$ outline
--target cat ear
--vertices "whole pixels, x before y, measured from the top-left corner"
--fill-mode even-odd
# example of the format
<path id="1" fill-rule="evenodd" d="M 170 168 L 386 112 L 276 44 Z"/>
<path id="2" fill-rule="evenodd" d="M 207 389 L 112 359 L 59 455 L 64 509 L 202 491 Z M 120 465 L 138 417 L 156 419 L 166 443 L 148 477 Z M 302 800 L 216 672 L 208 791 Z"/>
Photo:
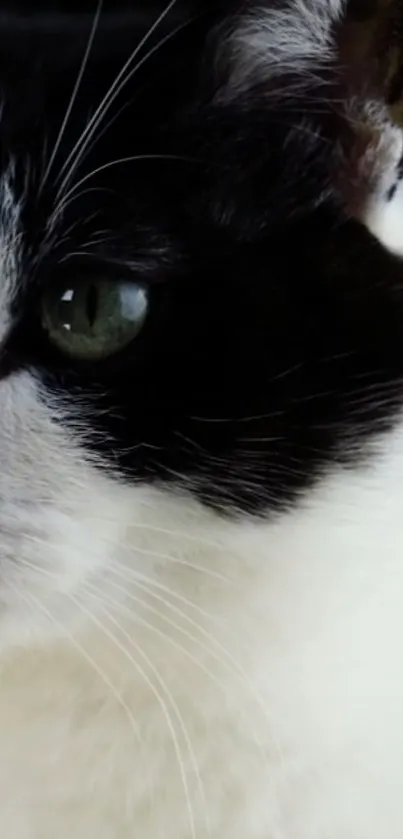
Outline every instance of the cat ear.
<path id="1" fill-rule="evenodd" d="M 289 127 L 281 158 L 284 165 L 287 151 L 303 159 L 304 149 L 290 142 L 303 125 L 304 133 L 317 138 L 317 150 L 322 150 L 333 191 L 349 216 L 361 221 L 391 250 L 403 255 L 403 137 L 403 4 L 400 0 L 267 0 L 247 0 L 221 29 L 216 41 L 217 57 L 216 67 L 220 76 L 219 99 L 223 104 L 243 101 L 249 106 L 255 101 L 279 122 Z M 300 180 L 305 169 L 301 163 Z"/>
<path id="2" fill-rule="evenodd" d="M 338 61 L 342 78 L 343 116 L 341 139 L 343 146 L 343 164 L 340 168 L 342 189 L 349 208 L 388 249 L 403 256 L 403 6 L 400 0 L 350 0 L 347 11 L 336 34 Z"/>

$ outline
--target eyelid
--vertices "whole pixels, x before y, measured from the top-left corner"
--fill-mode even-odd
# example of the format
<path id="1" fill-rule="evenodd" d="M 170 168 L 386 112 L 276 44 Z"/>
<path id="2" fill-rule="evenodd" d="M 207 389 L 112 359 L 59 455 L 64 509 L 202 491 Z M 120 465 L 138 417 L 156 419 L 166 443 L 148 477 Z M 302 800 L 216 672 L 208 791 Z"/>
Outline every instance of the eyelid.
<path id="1" fill-rule="evenodd" d="M 69 281 L 77 285 L 81 279 L 87 281 L 93 279 L 98 281 L 101 277 L 111 282 L 144 282 L 141 276 L 125 264 L 118 264 L 114 261 L 92 257 L 84 258 L 81 252 L 47 266 L 46 270 L 37 277 L 37 284 L 39 292 L 55 283 L 68 285 Z"/>

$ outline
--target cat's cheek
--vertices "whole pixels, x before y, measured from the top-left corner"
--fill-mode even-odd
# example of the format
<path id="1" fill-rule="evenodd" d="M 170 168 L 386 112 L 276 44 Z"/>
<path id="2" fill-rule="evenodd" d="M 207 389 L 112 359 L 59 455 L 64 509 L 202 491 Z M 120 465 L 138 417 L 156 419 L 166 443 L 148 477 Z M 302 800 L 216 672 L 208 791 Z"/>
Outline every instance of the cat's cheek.
<path id="1" fill-rule="evenodd" d="M 93 463 L 82 441 L 82 429 L 70 430 L 64 420 L 63 407 L 50 397 L 41 384 L 29 372 L 12 375 L 0 382 L 0 648 L 40 636 L 54 637 L 55 633 L 69 631 L 84 617 L 76 600 L 90 584 L 99 585 L 113 564 L 124 561 L 128 525 L 135 510 L 136 493 Z"/>

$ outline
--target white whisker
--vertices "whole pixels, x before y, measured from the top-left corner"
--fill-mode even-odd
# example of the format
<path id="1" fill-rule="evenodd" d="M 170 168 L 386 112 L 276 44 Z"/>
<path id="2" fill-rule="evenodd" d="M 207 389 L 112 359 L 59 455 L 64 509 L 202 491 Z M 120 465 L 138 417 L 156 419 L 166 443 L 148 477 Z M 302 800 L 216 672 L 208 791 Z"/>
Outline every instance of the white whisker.
<path id="1" fill-rule="evenodd" d="M 236 581 L 226 575 L 220 573 L 220 572 L 205 568 L 198 564 L 185 559 L 180 558 L 167 553 L 147 549 L 134 545 L 134 551 L 141 556 L 148 556 L 153 559 L 160 560 L 171 563 L 171 564 L 181 566 L 205 575 L 220 582 L 233 586 L 237 586 Z M 126 567 L 123 562 L 121 566 Z"/>
<path id="2" fill-rule="evenodd" d="M 105 607 L 105 603 L 99 595 L 85 593 L 95 601 L 102 612 L 140 656 L 152 672 L 165 696 L 172 708 L 180 728 L 188 750 L 199 789 L 200 794 L 205 810 L 208 834 L 211 835 L 211 830 L 208 815 L 207 801 L 195 753 L 186 727 L 178 706 L 175 700 L 155 666 L 147 655 L 129 634 L 116 620 Z M 194 819 L 191 814 L 192 812 L 190 794 L 186 777 L 186 772 L 183 760 L 181 755 L 179 742 L 165 701 L 151 681 L 142 667 L 138 664 L 113 635 L 106 631 L 104 627 L 96 621 L 100 629 L 107 633 L 109 638 L 114 640 L 121 651 L 129 660 L 140 674 L 156 698 L 166 720 L 172 739 L 187 801 L 190 811 L 189 815 L 192 827 L 192 835 L 195 836 L 194 827 Z M 89 613 L 90 619 L 95 621 L 95 617 Z"/>
<path id="3" fill-rule="evenodd" d="M 217 642 L 218 647 L 223 652 L 217 652 L 201 639 L 154 606 L 108 577 L 108 589 L 112 588 L 122 594 L 125 599 L 137 604 L 151 614 L 162 620 L 169 626 L 181 635 L 197 645 L 214 660 L 223 665 L 231 674 L 234 669 L 241 681 L 249 687 L 252 697 L 256 701 L 269 725 L 271 733 L 273 747 L 281 758 L 281 750 L 273 734 L 274 728 L 266 707 L 259 693 L 247 675 L 232 658 L 225 649 Z M 117 601 L 92 581 L 86 581 L 84 587 L 86 591 L 93 592 L 105 602 L 129 618 L 144 626 L 176 649 L 199 669 L 222 691 L 224 695 L 228 695 L 228 687 L 184 646 L 138 614 L 134 614 L 126 605 Z M 240 705 L 239 712 L 251 734 L 253 740 L 258 750 L 261 754 L 269 776 L 269 769 L 268 756 L 245 714 L 244 710 Z M 20 564 L 51 579 L 57 579 L 57 575 L 26 560 L 21 560 Z M 207 633 L 183 612 L 173 607 L 173 611 L 177 613 L 214 643 L 215 639 Z M 171 604 L 163 598 L 150 592 L 147 588 L 138 584 L 136 580 L 131 580 L 132 584 L 166 606 L 172 608 Z"/>
<path id="4" fill-rule="evenodd" d="M 283 415 L 284 411 L 279 410 L 266 414 L 247 416 L 215 417 L 208 417 L 192 416 L 188 418 L 193 422 L 205 424 L 226 424 L 249 423 L 262 420 L 272 419 Z"/>
<path id="5" fill-rule="evenodd" d="M 131 548 L 134 554 L 142 556 L 149 556 L 150 558 L 165 561 L 180 566 L 185 567 L 192 571 L 207 575 L 208 577 L 224 583 L 236 586 L 238 585 L 236 581 L 228 576 L 204 567 L 200 565 L 164 552 L 158 552 L 141 547 L 134 544 Z M 112 549 L 127 548 L 127 543 L 122 541 L 106 540 L 106 544 Z M 31 534 L 26 534 L 25 538 L 29 541 L 37 544 L 41 544 L 41 539 Z M 171 535 L 178 536 L 182 535 L 174 532 L 166 531 Z M 126 566 L 122 563 L 123 567 L 130 571 Z M 160 530 L 156 528 L 157 532 Z"/>
<path id="6" fill-rule="evenodd" d="M 139 726 L 132 713 L 132 712 L 107 676 L 82 646 L 66 628 L 36 597 L 32 592 L 27 592 L 23 593 L 14 587 L 15 594 L 23 600 L 27 599 L 29 605 L 34 605 L 63 635 L 79 652 L 91 666 L 102 680 L 112 692 L 115 697 L 127 714 L 136 737 L 139 743 L 142 743 L 141 739 Z M 33 565 L 32 569 L 36 571 L 40 571 L 40 569 Z M 33 601 L 29 604 L 29 600 Z"/>
<path id="7" fill-rule="evenodd" d="M 131 709 L 107 675 L 82 645 L 36 596 L 31 592 L 22 592 L 10 583 L 15 593 L 27 606 L 36 608 L 62 635 L 84 659 L 90 666 L 105 685 L 111 693 L 127 716 L 130 726 L 141 751 L 144 768 L 148 766 L 142 738 L 140 728 Z M 150 805 L 153 812 L 158 812 L 155 803 L 155 796 L 153 790 L 153 785 L 150 780 L 149 785 L 149 793 Z M 24 562 L 24 564 L 36 571 L 43 571 L 34 565 Z M 67 594 L 67 599 L 72 602 L 76 602 Z M 44 572 L 48 575 L 56 577 L 49 572 Z"/>
<path id="8" fill-rule="evenodd" d="M 188 615 L 180 608 L 153 590 L 161 591 L 175 598 L 200 614 L 209 621 L 213 620 L 219 623 L 215 617 L 207 612 L 198 605 L 159 582 L 136 572 L 130 577 L 113 567 L 110 572 L 133 585 L 173 612 L 179 617 L 183 619 L 203 637 L 208 642 L 207 644 L 184 629 L 174 624 L 175 628 L 200 645 L 205 651 L 219 662 L 223 663 L 230 672 L 235 672 L 241 680 L 248 688 L 269 723 L 271 722 L 264 700 L 257 690 L 250 677 L 239 663 L 226 648 L 207 630 Z M 125 592 L 130 598 L 130 593 L 121 587 L 122 593 Z M 211 643 L 216 650 L 210 648 Z M 163 617 L 169 622 L 168 616 Z M 124 567 L 123 562 L 118 564 Z M 111 579 L 108 584 L 112 584 Z"/>
<path id="9" fill-rule="evenodd" d="M 110 594 L 106 595 L 102 590 L 93 583 L 86 582 L 86 590 L 96 591 L 113 609 L 120 612 L 133 622 L 140 624 L 167 643 L 205 674 L 208 678 L 222 693 L 227 698 L 230 690 L 207 666 L 174 638 L 138 614 L 134 615 L 130 608 L 114 599 Z M 217 662 L 222 662 L 222 658 L 209 649 L 205 644 L 159 610 L 147 603 L 140 597 L 130 592 L 129 599 L 160 619 L 182 635 L 200 646 L 202 650 L 209 653 Z M 240 704 L 236 710 L 244 721 L 261 756 L 269 777 L 269 769 L 268 756 L 263 746 L 245 713 L 244 709 Z M 127 596 L 127 591 L 116 583 L 109 581 L 111 586 Z M 279 745 L 275 743 L 273 737 L 273 746 L 280 755 Z M 265 717 L 269 719 L 266 710 Z"/>
<path id="10" fill-rule="evenodd" d="M 196 834 L 194 817 L 186 775 L 174 727 L 165 703 L 154 686 L 142 667 L 134 659 L 130 654 L 114 635 L 113 633 L 106 629 L 96 617 L 75 597 L 69 594 L 69 597 L 86 616 L 116 647 L 128 660 L 142 677 L 156 698 L 162 709 L 172 737 L 180 769 L 181 776 L 184 788 L 191 832 L 193 839 L 196 839 Z"/>
<path id="11" fill-rule="evenodd" d="M 197 17 L 192 17 L 176 28 L 162 39 L 143 56 L 122 82 L 112 97 L 106 104 L 95 123 L 92 125 L 91 130 L 78 151 L 77 156 L 70 171 L 64 179 L 58 192 L 58 198 L 68 185 L 74 173 L 92 151 L 94 147 L 124 112 L 126 109 L 132 105 L 137 97 L 133 96 L 129 101 L 125 102 L 104 126 L 100 132 L 96 134 L 97 129 L 102 123 L 113 104 L 124 88 L 145 63 L 151 59 L 153 55 L 183 30 L 195 21 Z"/>
<path id="12" fill-rule="evenodd" d="M 75 85 L 57 138 L 45 172 L 39 187 L 39 196 L 41 194 L 49 176 L 59 149 L 79 91 L 92 49 L 102 10 L 103 4 L 103 0 L 98 0 L 98 3 L 88 42 L 81 65 Z"/>
<path id="13" fill-rule="evenodd" d="M 57 183 L 66 171 L 67 173 L 60 186 L 58 197 L 62 194 L 77 167 L 77 163 L 83 151 L 91 138 L 99 123 L 98 117 L 103 118 L 106 113 L 117 96 L 132 76 L 133 72 L 127 76 L 128 71 L 135 59 L 176 4 L 177 0 L 170 0 L 167 6 L 164 10 L 158 17 L 136 47 L 120 71 L 96 110 L 85 129 L 60 170 Z M 68 167 L 72 164 L 70 170 Z"/>
<path id="14" fill-rule="evenodd" d="M 210 548 L 226 553 L 228 550 L 228 546 L 213 540 L 207 539 L 203 536 L 189 533 L 185 531 L 177 530 L 172 530 L 172 529 L 141 522 L 130 523 L 130 531 L 135 530 L 142 531 L 153 534 L 159 534 L 163 536 L 167 536 L 182 540 L 183 539 L 191 543 Z"/>
<path id="15" fill-rule="evenodd" d="M 142 573 L 129 568 L 126 564 L 119 560 L 115 559 L 115 563 L 118 567 L 113 568 L 114 573 L 129 582 L 133 580 L 136 584 L 147 584 L 151 585 L 159 591 L 161 591 L 173 597 L 184 605 L 198 612 L 201 616 L 209 621 L 214 619 L 214 615 L 191 601 L 184 595 L 174 591 L 170 587 L 163 584 L 156 580 L 155 581 Z"/>

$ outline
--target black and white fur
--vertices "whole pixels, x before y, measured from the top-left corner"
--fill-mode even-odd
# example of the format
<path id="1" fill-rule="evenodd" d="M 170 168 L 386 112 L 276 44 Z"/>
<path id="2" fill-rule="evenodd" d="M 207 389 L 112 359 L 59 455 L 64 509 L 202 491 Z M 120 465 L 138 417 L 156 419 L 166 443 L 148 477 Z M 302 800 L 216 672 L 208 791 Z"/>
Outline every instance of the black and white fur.
<path id="1" fill-rule="evenodd" d="M 71 98 L 94 21 L 94 10 L 5 8 L 0 20 L 1 145 L 0 220 L 0 835 L 6 839 L 347 839 L 401 839 L 403 828 L 403 652 L 403 265 L 403 207 L 400 183 L 401 135 L 375 91 L 355 88 L 339 59 L 337 34 L 347 11 L 342 0 L 274 0 L 166 10 L 135 1 L 99 9 L 95 36 L 76 96 Z M 43 291 L 65 271 L 75 277 L 95 269 L 119 278 L 123 270 L 150 287 L 151 311 L 142 334 L 122 355 L 97 363 L 73 362 L 50 346 L 36 314 Z M 160 22 L 124 74 L 161 39 L 178 28 L 125 85 L 96 128 L 83 161 L 70 154 L 120 70 L 161 14 Z M 364 117 L 367 142 L 361 146 L 356 114 Z M 71 204 L 62 200 L 82 180 Z M 58 197 L 61 177 L 72 174 Z"/>

